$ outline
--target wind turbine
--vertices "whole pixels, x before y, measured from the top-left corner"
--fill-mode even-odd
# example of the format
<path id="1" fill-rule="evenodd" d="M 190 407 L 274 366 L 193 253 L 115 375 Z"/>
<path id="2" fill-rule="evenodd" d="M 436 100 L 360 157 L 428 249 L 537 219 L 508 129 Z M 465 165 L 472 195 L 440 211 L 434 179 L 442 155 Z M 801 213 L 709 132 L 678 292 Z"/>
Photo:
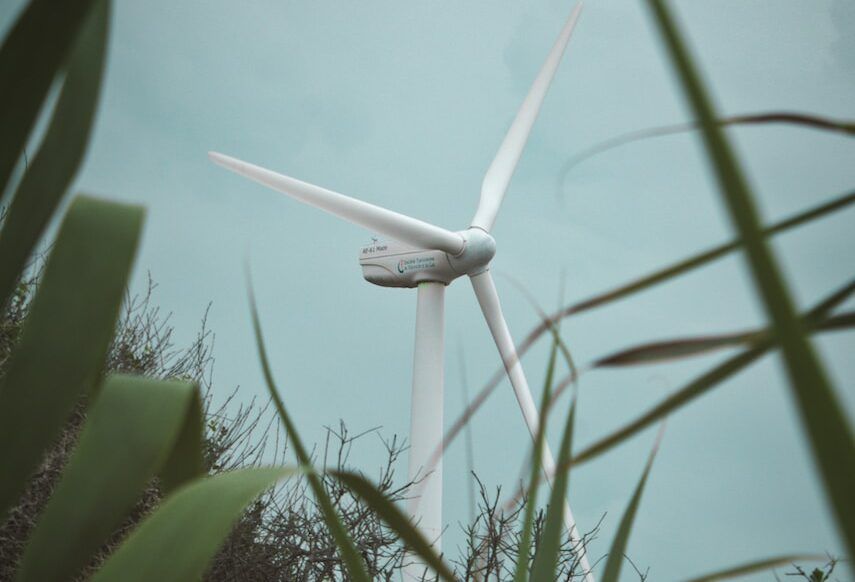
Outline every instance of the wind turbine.
<path id="1" fill-rule="evenodd" d="M 451 231 L 399 213 L 304 182 L 216 152 L 208 153 L 212 161 L 232 171 L 303 202 L 392 239 L 382 242 L 376 240 L 361 249 L 359 260 L 365 280 L 384 287 L 418 288 L 412 392 L 409 463 L 410 480 L 422 479 L 420 493 L 410 500 L 408 509 L 422 532 L 440 549 L 442 526 L 442 465 L 440 461 L 430 475 L 421 475 L 443 435 L 444 325 L 444 288 L 459 277 L 468 276 L 505 367 L 528 429 L 534 439 L 539 425 L 538 413 L 500 305 L 499 299 L 489 267 L 497 249 L 490 233 L 511 179 L 582 8 L 580 1 L 571 14 L 542 66 L 483 179 L 478 207 L 469 227 L 458 231 Z M 555 460 L 546 445 L 542 453 L 542 467 L 551 488 Z M 569 506 L 565 503 L 565 523 L 573 541 L 581 539 Z M 577 556 L 588 580 L 592 580 L 584 545 L 578 544 Z"/>

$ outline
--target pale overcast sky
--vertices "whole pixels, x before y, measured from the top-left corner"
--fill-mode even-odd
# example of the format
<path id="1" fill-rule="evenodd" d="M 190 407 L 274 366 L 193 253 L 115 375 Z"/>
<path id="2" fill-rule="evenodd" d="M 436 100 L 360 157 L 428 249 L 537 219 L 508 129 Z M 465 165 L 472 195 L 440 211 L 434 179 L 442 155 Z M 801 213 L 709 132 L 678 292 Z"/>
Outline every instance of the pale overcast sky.
<path id="1" fill-rule="evenodd" d="M 408 434 L 415 292 L 375 287 L 362 280 L 356 251 L 371 235 L 213 166 L 205 155 L 211 148 L 453 229 L 466 227 L 476 206 L 482 175 L 573 3 L 567 0 L 402 2 L 398 0 L 334 1 L 120 1 L 115 2 L 108 72 L 98 124 L 78 189 L 146 205 L 150 211 L 132 288 L 142 290 L 147 272 L 160 284 L 154 300 L 173 317 L 179 339 L 190 341 L 209 302 L 213 302 L 209 324 L 216 334 L 214 383 L 221 398 L 238 385 L 241 402 L 265 395 L 250 326 L 242 263 L 249 255 L 268 347 L 283 394 L 306 439 L 317 440 L 341 417 L 355 432 L 381 425 L 383 436 Z M 564 272 L 566 301 L 578 300 L 733 236 L 695 135 L 679 135 L 634 144 L 591 159 L 567 176 L 560 203 L 555 185 L 561 166 L 571 154 L 621 132 L 683 121 L 688 115 L 643 1 L 588 0 L 494 229 L 499 249 L 493 268 L 511 329 L 519 340 L 538 318 L 504 274 L 524 282 L 544 306 L 554 307 Z M 671 417 L 630 541 L 629 555 L 656 580 L 677 579 L 754 558 L 789 552 L 842 552 L 777 357 L 769 357 Z M 855 4 L 850 0 L 683 0 L 673 3 L 724 114 L 787 109 L 855 119 Z M 564 324 L 565 337 L 580 363 L 644 340 L 741 329 L 764 321 L 741 258 L 735 256 L 688 277 Z M 797 128 L 768 126 L 728 130 L 751 178 L 765 220 L 776 220 L 854 188 L 855 144 L 842 136 Z M 615 429 L 729 354 L 721 353 L 687 362 L 588 374 L 582 378 L 576 442 L 581 446 Z M 853 209 L 776 239 L 774 245 L 803 308 L 853 277 Z M 607 513 L 591 556 L 605 553 L 655 437 L 650 430 L 572 474 L 570 500 L 583 531 Z M 463 409 L 458 352 L 465 354 L 470 394 L 482 386 L 500 362 L 468 284 L 461 280 L 447 293 L 446 424 Z M 513 486 L 530 442 L 507 382 L 472 421 L 476 471 L 487 486 Z M 447 453 L 445 477 L 446 552 L 462 541 L 455 524 L 468 516 L 465 450 L 462 438 Z M 855 414 L 853 332 L 829 334 L 815 341 L 851 417 Z M 353 462 L 372 473 L 382 457 L 382 444 L 372 436 L 354 450 Z M 545 343 L 524 360 L 531 384 L 539 392 L 548 348 Z M 15 0 L 0 8 L 3 31 L 22 3 Z M 549 436 L 557 448 L 558 421 Z"/>

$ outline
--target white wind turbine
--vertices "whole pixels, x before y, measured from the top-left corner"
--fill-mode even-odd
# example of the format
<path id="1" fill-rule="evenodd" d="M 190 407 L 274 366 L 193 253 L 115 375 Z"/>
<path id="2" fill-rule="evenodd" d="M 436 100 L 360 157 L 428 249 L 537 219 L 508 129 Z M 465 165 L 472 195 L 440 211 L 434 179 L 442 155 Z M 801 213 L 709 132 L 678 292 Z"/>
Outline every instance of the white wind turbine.
<path id="1" fill-rule="evenodd" d="M 460 276 L 468 276 L 488 326 L 501 356 L 523 416 L 533 438 L 539 427 L 538 413 L 501 308 L 489 265 L 495 253 L 495 242 L 490 233 L 506 191 L 582 8 L 581 0 L 571 14 L 532 85 L 483 180 L 478 208 L 468 228 L 454 232 L 254 165 L 216 152 L 208 153 L 212 161 L 226 168 L 298 200 L 393 239 L 386 242 L 374 242 L 362 248 L 359 258 L 365 280 L 375 284 L 388 287 L 418 288 L 412 394 L 409 463 L 409 477 L 414 480 L 423 478 L 419 495 L 410 500 L 408 509 L 422 531 L 439 549 L 442 530 L 442 462 L 426 477 L 420 473 L 429 465 L 433 450 L 440 444 L 443 435 L 444 303 L 445 287 Z M 546 445 L 541 456 L 544 473 L 551 487 L 555 466 L 550 449 Z M 573 540 L 581 539 L 569 506 L 565 504 L 565 523 Z M 579 544 L 578 557 L 588 580 L 592 580 L 584 546 Z"/>

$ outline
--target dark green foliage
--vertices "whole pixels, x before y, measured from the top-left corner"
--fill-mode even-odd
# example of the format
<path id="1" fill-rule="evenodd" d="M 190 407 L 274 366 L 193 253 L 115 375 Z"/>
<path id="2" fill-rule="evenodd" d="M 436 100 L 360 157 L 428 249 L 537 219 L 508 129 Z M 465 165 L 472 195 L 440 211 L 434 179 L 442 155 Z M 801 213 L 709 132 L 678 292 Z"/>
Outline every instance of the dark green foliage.
<path id="1" fill-rule="evenodd" d="M 107 0 L 68 0 L 61 2 L 49 0 L 33 0 L 24 10 L 3 42 L 0 54 L 0 107 L 0 193 L 6 187 L 15 164 L 20 158 L 26 142 L 55 77 L 65 66 L 94 6 Z"/>
<path id="2" fill-rule="evenodd" d="M 49 127 L 36 154 L 19 184 L 9 207 L 8 215 L 0 235 L 0 303 L 5 303 L 29 257 L 78 170 L 85 154 L 97 106 L 106 55 L 110 14 L 108 1 L 99 0 L 93 3 L 92 12 L 87 19 L 74 48 Z"/>
<path id="3" fill-rule="evenodd" d="M 153 477 L 160 473 L 163 487 L 168 490 L 203 474 L 201 463 L 201 432 L 195 420 L 201 416 L 201 402 L 194 384 L 183 382 L 167 382 L 117 375 L 106 382 L 100 395 L 88 412 L 88 419 L 74 452 L 31 537 L 18 574 L 18 580 L 46 581 L 67 579 L 69 573 L 78 573 L 132 509 Z M 68 536 L 68 531 L 76 532 L 74 536 Z"/>
<path id="4" fill-rule="evenodd" d="M 212 477 L 199 479 L 178 490 L 164 501 L 158 509 L 141 524 L 95 574 L 92 582 L 103 582 L 113 580 L 148 582 L 152 580 L 180 582 L 199 578 L 203 574 L 210 559 L 215 553 L 246 506 L 278 480 L 294 473 L 295 469 L 269 467 L 238 470 Z"/>
<path id="5" fill-rule="evenodd" d="M 72 205 L 60 230 L 54 250 L 47 262 L 45 273 L 14 351 L 8 362 L 0 390 L 0 463 L 4 468 L 4 477 L 0 484 L 0 515 L 4 515 L 23 489 L 25 482 L 38 465 L 43 451 L 59 433 L 74 405 L 84 395 L 95 395 L 106 352 L 110 345 L 136 247 L 143 214 L 140 208 L 118 206 L 82 196 Z"/>

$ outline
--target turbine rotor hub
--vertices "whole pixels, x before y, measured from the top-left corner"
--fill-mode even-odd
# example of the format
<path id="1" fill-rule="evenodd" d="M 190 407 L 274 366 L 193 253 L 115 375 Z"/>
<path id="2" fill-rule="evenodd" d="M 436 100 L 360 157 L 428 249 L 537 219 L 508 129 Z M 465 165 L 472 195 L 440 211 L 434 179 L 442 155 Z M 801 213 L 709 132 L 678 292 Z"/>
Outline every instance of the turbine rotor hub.
<path id="1" fill-rule="evenodd" d="M 448 259 L 453 269 L 460 274 L 475 275 L 486 270 L 496 251 L 495 239 L 487 232 L 481 228 L 473 226 L 465 230 L 457 232 L 464 238 L 464 248 L 462 252 L 455 256 L 449 254 Z"/>

